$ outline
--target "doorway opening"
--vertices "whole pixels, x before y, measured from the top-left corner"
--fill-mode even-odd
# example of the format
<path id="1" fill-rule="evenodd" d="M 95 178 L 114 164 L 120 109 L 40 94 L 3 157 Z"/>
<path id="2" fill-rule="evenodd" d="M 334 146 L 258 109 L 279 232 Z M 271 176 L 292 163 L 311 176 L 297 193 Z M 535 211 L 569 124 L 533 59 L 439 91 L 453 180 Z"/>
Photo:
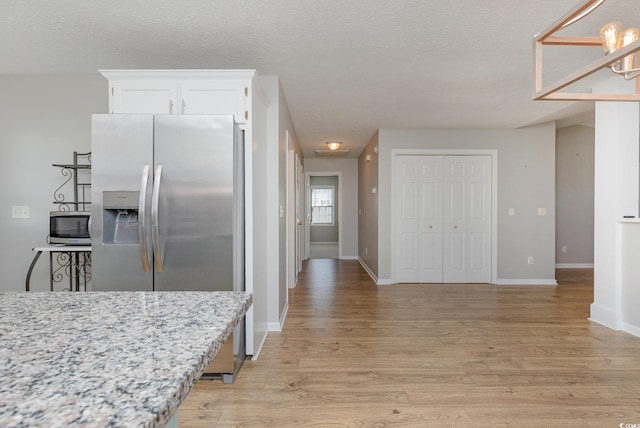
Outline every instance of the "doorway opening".
<path id="1" fill-rule="evenodd" d="M 340 175 L 335 173 L 315 173 L 308 173 L 307 206 L 307 212 L 308 246 L 308 257 L 312 259 L 339 259 L 341 255 L 341 220 Z"/>

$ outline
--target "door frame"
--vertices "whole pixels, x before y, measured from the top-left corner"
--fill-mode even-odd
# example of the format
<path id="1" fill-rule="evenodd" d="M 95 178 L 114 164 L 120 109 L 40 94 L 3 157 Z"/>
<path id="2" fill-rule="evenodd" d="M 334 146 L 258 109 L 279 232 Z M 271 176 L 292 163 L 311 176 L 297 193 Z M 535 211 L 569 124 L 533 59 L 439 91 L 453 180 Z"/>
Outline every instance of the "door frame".
<path id="1" fill-rule="evenodd" d="M 297 223 L 295 215 L 295 150 L 288 130 L 286 130 L 285 143 L 287 156 L 286 167 L 286 181 L 287 183 L 286 200 L 286 280 L 287 288 L 295 288 L 297 281 L 296 246 L 296 231 Z"/>
<path id="2" fill-rule="evenodd" d="M 492 184 L 491 225 L 492 229 L 491 234 L 491 284 L 497 284 L 497 226 L 498 208 L 498 149 L 391 149 L 391 203 L 393 208 L 399 203 L 398 194 L 395 190 L 397 185 L 396 178 L 396 158 L 403 155 L 422 156 L 490 156 L 492 160 Z M 396 210 L 391 208 L 391 252 L 392 256 L 391 265 L 391 277 L 392 283 L 397 283 L 396 267 L 394 255 L 396 250 Z"/>
<path id="3" fill-rule="evenodd" d="M 338 185 L 336 198 L 338 202 L 338 211 L 337 215 L 338 221 L 338 259 L 342 259 L 343 255 L 342 248 L 343 241 L 342 212 L 342 172 L 305 172 L 305 188 L 304 192 L 305 196 L 305 245 L 306 259 L 310 258 L 310 214 L 310 178 L 313 176 L 338 176 Z"/>
<path id="4" fill-rule="evenodd" d="M 302 270 L 302 262 L 304 258 L 303 243 L 304 223 L 303 219 L 304 215 L 304 171 L 302 163 L 289 130 L 286 130 L 286 144 L 287 150 L 286 175 L 287 179 L 286 204 L 286 251 L 287 255 L 286 278 L 287 288 L 295 288 L 297 284 L 300 271 Z"/>

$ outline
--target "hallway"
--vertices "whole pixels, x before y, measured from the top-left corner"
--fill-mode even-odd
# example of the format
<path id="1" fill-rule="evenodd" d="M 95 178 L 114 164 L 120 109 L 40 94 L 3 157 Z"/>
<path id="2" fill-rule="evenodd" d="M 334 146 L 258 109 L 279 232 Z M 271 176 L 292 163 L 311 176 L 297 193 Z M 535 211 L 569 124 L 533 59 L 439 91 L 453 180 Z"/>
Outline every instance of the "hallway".
<path id="1" fill-rule="evenodd" d="M 607 329 L 587 320 L 593 295 L 592 270 L 558 270 L 558 286 L 499 286 L 483 284 L 408 284 L 377 287 L 356 261 L 316 259 L 306 262 L 296 289 L 290 290 L 290 308 L 283 332 L 269 334 L 258 361 L 246 361 L 234 385 L 223 385 L 220 381 L 200 380 L 180 408 L 180 427 L 386 426 L 483 427 L 515 426 L 556 427 L 617 427 L 621 424 L 640 423 L 640 338 Z"/>

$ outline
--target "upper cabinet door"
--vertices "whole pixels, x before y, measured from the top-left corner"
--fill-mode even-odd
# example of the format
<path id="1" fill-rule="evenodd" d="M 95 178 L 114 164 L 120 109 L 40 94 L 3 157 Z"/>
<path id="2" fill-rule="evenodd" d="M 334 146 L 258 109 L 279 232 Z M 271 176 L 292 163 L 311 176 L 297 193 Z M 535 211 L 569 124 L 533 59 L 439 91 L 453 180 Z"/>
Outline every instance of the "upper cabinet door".
<path id="1" fill-rule="evenodd" d="M 175 81 L 150 79 L 148 80 L 119 80 L 111 83 L 110 109 L 111 113 L 130 113 L 134 114 L 138 113 L 159 114 L 178 114 L 178 85 Z"/>
<path id="2" fill-rule="evenodd" d="M 246 122 L 248 113 L 245 107 L 245 90 L 246 86 L 244 81 L 232 80 L 219 80 L 215 81 L 209 80 L 185 80 L 180 83 L 180 90 L 181 100 L 179 108 L 179 113 L 184 114 L 231 114 L 235 116 L 236 122 L 242 123 Z"/>

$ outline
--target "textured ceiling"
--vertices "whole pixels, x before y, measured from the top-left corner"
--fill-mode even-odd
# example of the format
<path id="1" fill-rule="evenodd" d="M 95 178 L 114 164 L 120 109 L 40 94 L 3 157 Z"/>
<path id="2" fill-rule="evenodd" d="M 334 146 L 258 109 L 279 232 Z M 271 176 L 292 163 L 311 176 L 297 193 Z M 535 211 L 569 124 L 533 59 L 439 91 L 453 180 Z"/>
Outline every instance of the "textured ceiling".
<path id="1" fill-rule="evenodd" d="M 0 19 L 0 74 L 94 74 L 98 69 L 137 68 L 255 68 L 262 75 L 279 75 L 304 155 L 313 156 L 313 149 L 323 149 L 325 140 L 342 140 L 352 156 L 357 156 L 378 128 L 514 128 L 558 118 L 568 125 L 592 118 L 593 103 L 532 102 L 532 37 L 576 4 L 577 0 L 351 0 L 272 0 L 266 1 L 178 0 L 59 0 L 2 0 Z M 601 24 L 618 18 L 630 26 L 640 26 L 640 3 L 636 0 L 610 0 L 586 19 L 567 30 L 569 34 L 595 35 Z M 557 77 L 602 54 L 597 48 L 580 48 L 590 52 L 551 52 L 546 58 L 545 73 Z"/>

